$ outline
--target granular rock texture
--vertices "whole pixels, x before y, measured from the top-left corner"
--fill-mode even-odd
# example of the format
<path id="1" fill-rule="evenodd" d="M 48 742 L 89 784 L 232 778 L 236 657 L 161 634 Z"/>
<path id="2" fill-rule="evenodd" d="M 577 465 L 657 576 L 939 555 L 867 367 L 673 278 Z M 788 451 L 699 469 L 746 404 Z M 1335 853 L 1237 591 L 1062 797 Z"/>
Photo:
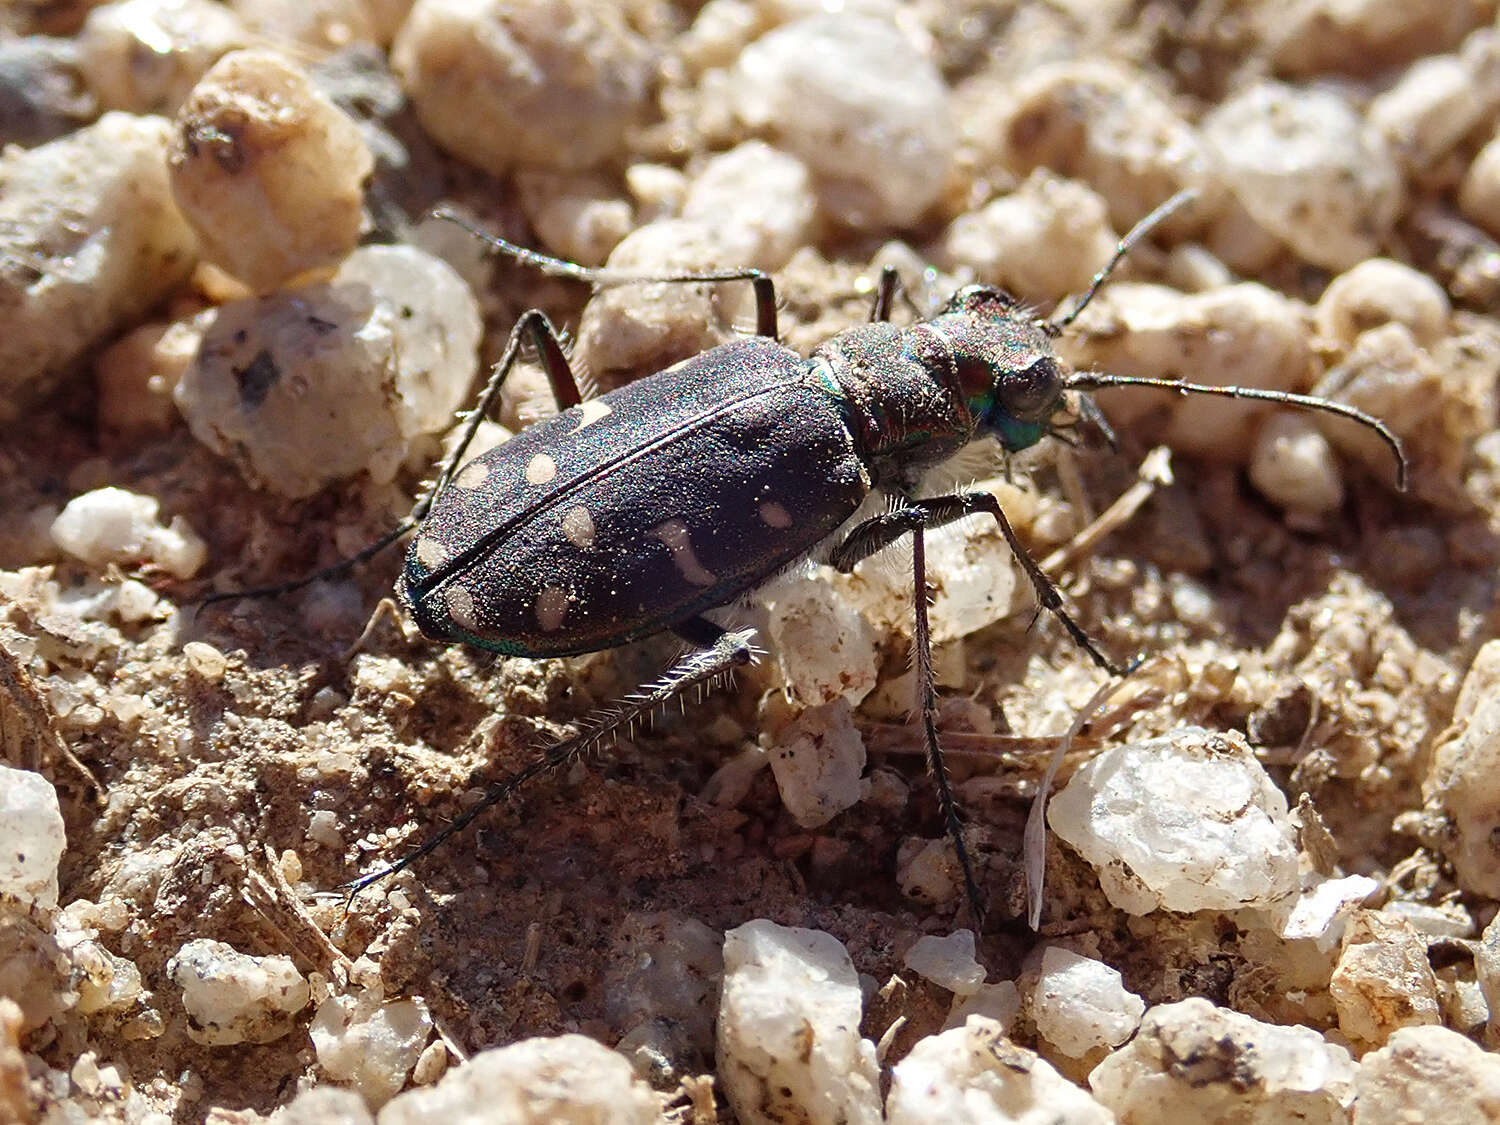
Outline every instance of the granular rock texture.
<path id="1" fill-rule="evenodd" d="M 1226 6 L 976 0 L 234 0 L 13 3 L 0 10 L 0 1094 L 0 1120 L 129 1122 L 730 1121 L 1394 1121 L 1441 1111 L 1500 1121 L 1500 610 L 1500 24 L 1495 0 L 1250 0 Z M 544 311 L 590 391 L 618 388 L 751 331 L 757 311 L 748 283 L 621 283 L 621 275 L 758 267 L 775 277 L 781 341 L 802 355 L 868 317 L 886 266 L 901 278 L 890 318 L 905 328 L 971 282 L 1005 286 L 1038 315 L 1069 309 L 1133 224 L 1180 190 L 1194 198 L 1135 246 L 1055 346 L 1075 369 L 1321 396 L 1380 417 L 1404 444 L 1411 480 L 1402 493 L 1389 445 L 1344 417 L 1123 387 L 1053 417 L 1058 433 L 1007 459 L 983 443 L 930 470 L 919 492 L 988 491 L 1098 648 L 1134 671 L 1113 682 L 1045 611 L 993 519 L 966 519 L 927 536 L 937 720 L 986 918 L 975 919 L 914 723 L 911 550 L 899 543 L 843 574 L 804 560 L 722 615 L 764 650 L 725 684 L 524 788 L 421 862 L 350 897 L 345 885 L 402 857 L 538 754 L 661 673 L 681 650 L 671 635 L 568 660 L 501 659 L 429 640 L 385 607 L 402 563 L 394 550 L 275 598 L 202 599 L 292 581 L 358 553 L 413 510 L 524 309 Z M 505 442 L 558 409 L 544 370 L 525 349 L 469 453 Z M 495 252 L 464 227 L 615 272 L 599 287 Z M 1052 754 L 1062 753 L 1048 832 L 1026 833 L 1033 795 Z M 1038 933 L 1027 927 L 1028 877 L 1045 868 Z M 774 530 L 798 507 L 772 496 L 754 510 Z M 598 530 L 582 508 L 561 524 L 575 546 Z M 538 488 L 558 465 L 529 461 Z"/>

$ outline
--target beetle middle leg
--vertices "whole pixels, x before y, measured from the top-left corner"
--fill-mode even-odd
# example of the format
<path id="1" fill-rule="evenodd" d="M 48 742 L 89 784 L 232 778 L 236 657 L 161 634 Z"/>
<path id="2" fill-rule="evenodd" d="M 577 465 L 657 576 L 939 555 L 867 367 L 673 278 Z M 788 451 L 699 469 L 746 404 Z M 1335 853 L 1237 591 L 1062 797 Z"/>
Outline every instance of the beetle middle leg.
<path id="1" fill-rule="evenodd" d="M 935 689 L 927 601 L 925 532 L 975 514 L 988 513 L 996 519 L 1009 546 L 1033 584 L 1039 602 L 1061 620 L 1070 635 L 1098 665 L 1118 676 L 1127 671 L 1104 655 L 1066 611 L 1060 592 L 1021 543 L 996 499 L 988 493 L 972 492 L 906 502 L 894 511 L 870 518 L 856 526 L 831 554 L 830 564 L 846 573 L 860 561 L 911 533 L 913 546 L 914 597 L 916 621 L 913 643 L 918 700 L 929 767 L 936 786 L 946 830 L 954 842 L 970 904 L 978 922 L 982 920 L 983 906 L 964 839 L 957 806 L 946 771 L 937 729 Z"/>
<path id="2" fill-rule="evenodd" d="M 424 840 L 418 847 L 394 863 L 347 884 L 350 898 L 366 887 L 399 872 L 429 854 L 460 833 L 480 815 L 505 799 L 531 780 L 567 766 L 690 689 L 710 685 L 735 668 L 749 664 L 756 656 L 755 629 L 726 630 L 698 616 L 676 626 L 673 630 L 696 643 L 709 642 L 686 653 L 658 679 L 636 690 L 609 712 L 590 720 L 578 734 L 554 745 L 523 768 L 488 787 L 480 800 L 440 831 Z"/>
<path id="3" fill-rule="evenodd" d="M 920 715 L 929 771 L 934 781 L 946 832 L 953 842 L 976 929 L 982 926 L 985 908 L 965 839 L 959 811 L 946 768 L 938 733 L 935 677 L 932 663 L 925 553 L 925 528 L 952 521 L 934 515 L 915 501 L 897 511 L 861 523 L 835 552 L 835 567 L 847 571 L 860 559 L 908 533 L 912 534 L 912 551 L 915 622 L 912 645 Z M 879 544 L 856 557 L 839 559 L 848 549 L 860 550 L 868 540 Z"/>

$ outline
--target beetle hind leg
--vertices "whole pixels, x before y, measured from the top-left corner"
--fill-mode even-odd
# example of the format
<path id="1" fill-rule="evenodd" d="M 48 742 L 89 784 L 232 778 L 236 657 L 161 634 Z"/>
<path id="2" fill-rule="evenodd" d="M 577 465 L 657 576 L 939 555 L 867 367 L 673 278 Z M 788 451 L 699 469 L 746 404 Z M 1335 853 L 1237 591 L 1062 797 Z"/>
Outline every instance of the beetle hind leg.
<path id="1" fill-rule="evenodd" d="M 637 689 L 607 712 L 590 720 L 578 734 L 554 745 L 523 768 L 489 787 L 481 800 L 400 860 L 346 885 L 350 898 L 371 884 L 398 873 L 429 854 L 466 829 L 481 813 L 504 801 L 530 780 L 567 767 L 694 687 L 710 685 L 735 668 L 751 663 L 759 653 L 754 644 L 755 629 L 724 630 L 701 618 L 693 618 L 673 631 L 691 630 L 694 639 L 712 636 L 711 643 L 686 653 L 658 679 Z"/>

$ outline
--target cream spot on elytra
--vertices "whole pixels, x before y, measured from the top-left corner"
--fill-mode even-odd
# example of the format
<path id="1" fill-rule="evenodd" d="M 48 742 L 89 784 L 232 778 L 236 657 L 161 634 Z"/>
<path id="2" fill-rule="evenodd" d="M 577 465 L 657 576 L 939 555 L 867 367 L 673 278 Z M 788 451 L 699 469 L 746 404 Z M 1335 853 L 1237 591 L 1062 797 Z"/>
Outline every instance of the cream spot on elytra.
<path id="1" fill-rule="evenodd" d="M 435 569 L 450 557 L 450 553 L 446 547 L 430 536 L 422 536 L 417 539 L 415 549 L 415 555 L 419 563 L 430 570 Z"/>
<path id="2" fill-rule="evenodd" d="M 544 587 L 538 595 L 535 604 L 535 613 L 540 628 L 545 632 L 555 631 L 561 627 L 567 613 L 569 602 L 567 593 L 558 587 Z"/>
<path id="3" fill-rule="evenodd" d="M 537 453 L 528 463 L 525 470 L 525 478 L 530 484 L 539 485 L 549 483 L 557 474 L 557 465 L 554 459 L 545 453 Z"/>
<path id="4" fill-rule="evenodd" d="M 564 535 L 573 545 L 581 549 L 586 549 L 594 546 L 596 529 L 588 509 L 580 505 L 568 509 L 561 518 L 561 524 Z"/>
<path id="5" fill-rule="evenodd" d="M 577 432 L 587 426 L 611 414 L 613 410 L 608 405 L 597 399 L 582 402 L 577 408 L 579 421 L 572 432 Z"/>
<path id="6" fill-rule="evenodd" d="M 474 460 L 465 465 L 453 479 L 453 483 L 458 487 L 465 489 L 473 489 L 479 487 L 487 478 L 489 474 L 489 465 L 481 460 Z"/>
<path id="7" fill-rule="evenodd" d="M 450 583 L 444 590 L 444 598 L 449 617 L 460 628 L 467 632 L 476 634 L 480 631 L 473 598 L 467 589 L 455 583 Z"/>
<path id="8" fill-rule="evenodd" d="M 675 519 L 667 521 L 653 529 L 652 534 L 668 548 L 679 571 L 686 580 L 694 585 L 709 586 L 717 582 L 717 576 L 702 566 L 693 551 L 687 527 L 683 521 Z"/>
<path id="9" fill-rule="evenodd" d="M 774 501 L 766 501 L 759 505 L 758 514 L 763 523 L 772 528 L 782 529 L 792 526 L 792 518 L 785 508 L 780 504 Z"/>

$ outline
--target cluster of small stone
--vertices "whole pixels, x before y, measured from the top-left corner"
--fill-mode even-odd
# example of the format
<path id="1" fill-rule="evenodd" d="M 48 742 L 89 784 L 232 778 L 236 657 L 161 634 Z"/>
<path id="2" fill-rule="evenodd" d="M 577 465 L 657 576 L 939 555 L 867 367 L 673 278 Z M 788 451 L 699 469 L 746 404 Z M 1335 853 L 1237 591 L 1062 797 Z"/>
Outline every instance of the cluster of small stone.
<path id="1" fill-rule="evenodd" d="M 836 238 L 902 270 L 917 300 L 978 278 L 1045 306 L 1086 286 L 1128 226 L 1180 188 L 1199 196 L 1141 256 L 1161 283 L 1115 281 L 1058 345 L 1075 366 L 1319 394 L 1383 417 L 1407 442 L 1416 498 L 1438 511 L 1478 511 L 1443 540 L 1424 525 L 1393 529 L 1380 562 L 1397 585 L 1421 586 L 1449 558 L 1491 559 L 1482 538 L 1500 530 L 1500 431 L 1495 414 L 1500 296 L 1500 31 L 1492 0 L 1308 0 L 1241 5 L 1248 67 L 1199 113 L 1119 59 L 1120 10 L 889 0 L 709 0 L 691 14 L 648 0 L 120 0 L 100 5 L 11 5 L 0 16 L 0 426 L 91 381 L 99 434 L 120 449 L 145 448 L 181 424 L 254 486 L 293 501 L 354 479 L 385 501 L 442 447 L 481 367 L 488 268 L 463 234 L 411 216 L 453 195 L 484 211 L 462 168 L 504 179 L 541 248 L 578 261 L 652 273 L 753 264 L 825 294 L 824 311 L 782 318 L 789 342 L 803 350 L 830 334 L 840 286 L 868 295 L 868 281 L 809 247 Z M 291 736 L 286 721 L 228 715 L 208 735 L 162 700 L 190 686 L 254 693 L 163 592 L 202 573 L 210 545 L 170 498 L 127 491 L 98 459 L 64 469 L 69 500 L 6 513 L 0 607 L 0 751 L 58 776 L 60 740 L 115 737 L 179 772 L 136 795 L 128 761 L 100 818 L 121 834 L 157 832 L 162 802 L 181 809 L 183 831 L 102 863 L 94 897 L 58 898 L 65 829 L 57 792 L 37 769 L 0 766 L 0 1119 L 166 1121 L 186 1103 L 188 1077 L 131 1075 L 117 1044 L 185 1040 L 209 1053 L 303 1040 L 301 1090 L 278 1122 L 659 1121 L 679 1091 L 710 1121 L 694 1069 L 709 1059 L 738 1121 L 1500 1121 L 1500 879 L 1500 641 L 1448 658 L 1424 649 L 1368 587 L 1341 584 L 1240 665 L 1186 649 L 1172 701 L 1267 708 L 1290 677 L 1343 709 L 1318 768 L 1363 784 L 1372 808 L 1426 846 L 1428 894 L 1402 898 L 1397 874 L 1333 861 L 1315 810 L 1290 810 L 1281 785 L 1241 736 L 1150 721 L 1074 770 L 1049 810 L 1062 859 L 1055 915 L 1096 909 L 1110 921 L 1038 944 L 1011 975 L 992 980 L 966 930 L 914 937 L 886 983 L 862 976 L 832 935 L 755 920 L 722 934 L 690 916 L 630 914 L 605 988 L 615 1051 L 582 1034 L 533 1039 L 460 1059 L 424 1000 L 379 963 L 411 908 L 396 890 L 383 903 L 398 920 L 361 957 L 320 963 L 197 935 L 151 950 L 154 930 L 213 897 L 212 863 L 250 871 L 253 856 L 224 824 L 224 782 L 194 763 Z M 727 760 L 702 796 L 735 811 L 768 766 L 791 821 L 808 834 L 862 801 L 899 814 L 910 786 L 893 768 L 868 769 L 867 721 L 904 714 L 913 682 L 891 668 L 909 629 L 910 576 L 873 559 L 846 576 L 812 566 L 779 577 L 754 607 L 772 656 L 745 677 L 763 691 L 758 739 Z M 1238 464 L 1290 527 L 1323 530 L 1355 488 L 1389 486 L 1389 451 L 1340 420 L 1208 400 L 1107 399 L 1116 427 L 1150 426 L 1177 451 Z M 572 355 L 605 388 L 724 341 L 747 321 L 746 294 L 704 286 L 602 289 L 583 308 Z M 963 686 L 965 639 L 997 626 L 1025 645 L 1030 593 L 997 531 L 964 525 L 931 537 L 932 623 L 944 685 Z M 333 687 L 304 701 L 312 762 L 298 767 L 324 795 L 359 776 L 355 755 L 390 732 Z M 1234 929 L 1239 970 L 1221 1006 L 1120 957 L 1114 927 L 1211 965 Z M 948 840 L 909 835 L 897 853 L 901 892 L 944 918 L 963 897 Z M 1084 522 L 1080 505 L 994 479 L 1011 521 L 1043 549 L 1066 543 Z M 1058 731 L 1094 685 L 1089 673 L 1036 667 L 1035 731 Z M 360 656 L 351 690 L 403 707 L 422 695 L 421 677 L 392 657 Z M 365 825 L 324 806 L 306 809 L 304 852 L 352 856 Z M 948 1005 L 915 1042 L 869 1020 L 921 986 Z M 358 625 L 357 590 L 343 584 L 305 596 L 305 628 Z M 1136 616 L 1215 623 L 1205 590 L 1188 578 Z M 501 411 L 512 427 L 548 411 L 546 382 L 521 369 Z M 1219 64 L 1212 35 L 1184 28 L 1206 71 Z M 834 864 L 838 840 L 816 836 L 811 865 Z M 300 890 L 300 858 L 286 851 L 275 870 Z M 876 241 L 899 229 L 928 232 L 921 247 Z M 960 781 L 965 805 L 985 797 L 984 776 Z"/>

